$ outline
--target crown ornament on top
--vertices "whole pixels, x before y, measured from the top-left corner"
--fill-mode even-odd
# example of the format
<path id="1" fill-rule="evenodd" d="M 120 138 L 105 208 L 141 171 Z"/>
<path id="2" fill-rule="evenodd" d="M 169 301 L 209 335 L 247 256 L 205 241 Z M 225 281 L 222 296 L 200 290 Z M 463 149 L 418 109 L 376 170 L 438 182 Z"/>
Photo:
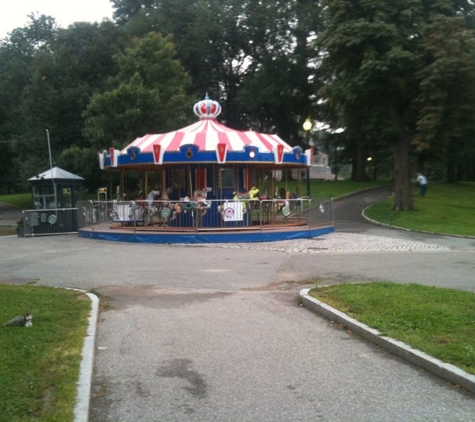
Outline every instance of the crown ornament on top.
<path id="1" fill-rule="evenodd" d="M 205 119 L 216 118 L 221 112 L 221 105 L 216 101 L 211 100 L 207 94 L 204 99 L 196 103 L 193 108 L 194 113 L 201 119 Z"/>

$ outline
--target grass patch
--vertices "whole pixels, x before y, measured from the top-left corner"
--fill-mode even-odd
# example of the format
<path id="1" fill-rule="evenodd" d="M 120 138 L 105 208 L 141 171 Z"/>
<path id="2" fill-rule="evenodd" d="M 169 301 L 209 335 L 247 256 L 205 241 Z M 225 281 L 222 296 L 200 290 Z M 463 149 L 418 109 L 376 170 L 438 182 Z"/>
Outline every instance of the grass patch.
<path id="1" fill-rule="evenodd" d="M 424 286 L 413 284 L 400 284 L 385 282 L 337 285 L 312 289 L 309 294 L 365 324 L 380 331 L 384 335 L 394 338 L 445 362 L 452 364 L 469 373 L 475 374 L 475 294 L 456 290 Z"/>
<path id="2" fill-rule="evenodd" d="M 23 209 L 32 209 L 33 207 L 32 197 L 31 193 L 23 193 L 25 194 L 4 195 L 0 195 L 0 202 L 2 202 L 7 204 L 16 206 Z"/>
<path id="3" fill-rule="evenodd" d="M 16 227 L 10 226 L 0 226 L 0 236 L 14 235 L 18 233 L 17 232 Z"/>
<path id="4" fill-rule="evenodd" d="M 89 298 L 85 295 L 75 291 L 45 287 L 0 284 L 1 309 L 0 314 L 2 324 L 16 316 L 21 315 L 30 310 L 33 316 L 33 324 L 30 328 L 6 326 L 0 326 L 0 386 L 0 421 L 69 421 L 74 419 L 73 415 L 83 342 L 87 331 L 87 322 L 91 307 Z"/>
<path id="5" fill-rule="evenodd" d="M 475 182 L 464 182 L 456 184 L 438 184 L 430 185 L 425 198 L 417 197 L 418 189 L 414 188 L 414 201 L 415 211 L 409 212 L 399 212 L 391 210 L 394 198 L 389 198 L 369 207 L 365 212 L 366 216 L 379 222 L 409 229 L 452 235 L 475 236 L 475 226 L 472 219 L 475 214 Z"/>

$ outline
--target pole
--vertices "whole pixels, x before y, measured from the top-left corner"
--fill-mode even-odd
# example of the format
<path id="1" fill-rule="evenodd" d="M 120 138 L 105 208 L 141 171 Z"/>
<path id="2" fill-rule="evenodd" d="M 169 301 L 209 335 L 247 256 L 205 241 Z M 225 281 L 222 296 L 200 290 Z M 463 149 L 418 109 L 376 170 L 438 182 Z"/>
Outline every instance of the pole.
<path id="1" fill-rule="evenodd" d="M 337 181 L 338 179 L 338 149 L 336 143 L 335 146 L 335 175 L 334 180 Z"/>
<path id="2" fill-rule="evenodd" d="M 47 128 L 46 130 L 49 156 L 50 168 L 51 175 L 53 186 L 54 194 L 55 208 L 56 210 L 58 205 L 57 202 L 57 195 L 56 184 L 54 180 L 53 170 L 52 159 L 51 149 L 50 142 L 49 130 Z"/>
<path id="3" fill-rule="evenodd" d="M 309 148 L 310 147 L 309 142 L 309 132 L 312 128 L 313 125 L 311 121 L 310 117 L 303 123 L 303 128 L 305 132 L 306 143 L 307 148 Z M 307 196 L 309 200 L 310 198 L 310 165 L 311 164 L 307 165 Z M 313 157 L 311 157 L 311 161 L 313 161 Z"/>
<path id="4" fill-rule="evenodd" d="M 307 196 L 310 200 L 310 168 L 308 165 L 306 170 L 307 186 Z M 309 132 L 307 129 L 306 134 L 306 141 L 308 147 L 309 145 Z"/>

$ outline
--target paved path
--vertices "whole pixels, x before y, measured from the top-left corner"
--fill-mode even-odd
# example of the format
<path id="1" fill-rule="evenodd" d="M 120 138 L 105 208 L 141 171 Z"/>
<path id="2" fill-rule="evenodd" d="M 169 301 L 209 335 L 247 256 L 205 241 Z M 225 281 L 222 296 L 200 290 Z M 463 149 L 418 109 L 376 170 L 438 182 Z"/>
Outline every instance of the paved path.
<path id="1" fill-rule="evenodd" d="M 98 330 L 90 421 L 455 421 L 474 421 L 475 401 L 473 396 L 366 342 L 300 306 L 297 292 L 314 284 L 378 280 L 410 282 L 475 291 L 475 240 L 391 230 L 368 224 L 353 210 L 375 192 L 341 201 L 334 205 L 337 232 L 307 241 L 293 241 L 270 244 L 213 245 L 209 247 L 127 244 L 89 240 L 70 236 L 28 238 L 0 237 L 0 269 L 4 281 L 23 283 L 36 280 L 38 284 L 93 289 L 110 308 L 101 314 Z"/>
<path id="2" fill-rule="evenodd" d="M 5 204 L 0 202 L 0 228 L 16 228 L 17 222 L 22 216 L 22 210 L 16 207 Z"/>

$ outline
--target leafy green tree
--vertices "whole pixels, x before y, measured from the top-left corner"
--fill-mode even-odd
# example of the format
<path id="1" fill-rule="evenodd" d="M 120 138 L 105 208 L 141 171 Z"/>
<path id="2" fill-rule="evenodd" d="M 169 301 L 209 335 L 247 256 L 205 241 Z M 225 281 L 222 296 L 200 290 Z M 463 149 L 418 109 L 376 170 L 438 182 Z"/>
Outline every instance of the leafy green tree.
<path id="1" fill-rule="evenodd" d="M 475 60 L 475 39 L 472 29 L 465 28 L 461 17 L 456 18 L 440 15 L 435 17 L 429 26 L 425 40 L 425 49 L 430 59 L 430 63 L 421 73 L 420 92 L 419 103 L 421 107 L 414 142 L 418 151 L 430 148 L 437 153 L 438 159 L 445 159 L 447 170 L 447 179 L 452 182 L 456 181 L 458 177 L 457 173 L 465 166 L 465 157 L 470 157 L 474 161 L 475 137 L 475 70 L 473 64 Z"/>
<path id="2" fill-rule="evenodd" d="M 83 123 L 82 114 L 92 93 L 103 88 L 108 76 L 117 71 L 112 56 L 124 47 L 126 39 L 115 25 L 108 21 L 98 24 L 80 23 L 71 25 L 68 29 L 58 29 L 51 17 L 42 16 L 26 27 L 15 29 L 0 47 L 0 57 L 5 58 L 0 65 L 0 83 L 3 102 L 0 106 L 0 114 L 5 116 L 0 123 L 0 131 L 7 138 L 12 140 L 12 162 L 8 167 L 8 171 L 17 174 L 22 181 L 39 171 L 43 171 L 49 162 L 46 144 L 45 128 L 50 132 L 53 158 L 58 156 L 62 150 L 74 145 L 89 146 L 87 139 L 82 134 Z"/>
<path id="3" fill-rule="evenodd" d="M 321 80 L 317 64 L 319 52 L 312 45 L 310 40 L 318 35 L 321 25 L 321 13 L 317 2 L 301 1 L 271 3 L 248 2 L 246 17 L 242 24 L 247 30 L 247 39 L 250 45 L 244 49 L 249 65 L 238 95 L 240 106 L 244 112 L 246 125 L 264 131 L 275 131 L 292 144 L 301 144 L 304 148 L 302 125 L 307 118 L 318 119 L 317 100 L 314 95 Z"/>
<path id="4" fill-rule="evenodd" d="M 76 146 L 72 146 L 69 148 L 62 150 L 57 159 L 57 165 L 85 179 L 83 187 L 92 192 L 101 186 L 107 183 L 107 176 L 101 171 L 98 163 L 97 152 L 89 148 L 85 148 Z"/>
<path id="5" fill-rule="evenodd" d="M 138 136 L 142 136 L 147 133 L 163 133 L 190 122 L 190 111 L 193 101 L 187 94 L 189 78 L 176 58 L 175 48 L 171 36 L 165 37 L 155 33 L 151 33 L 145 37 L 137 40 L 124 53 L 117 56 L 118 75 L 110 80 L 111 90 L 93 95 L 84 115 L 86 120 L 85 132 L 97 150 L 101 150 L 106 146 L 122 147 Z"/>
<path id="6" fill-rule="evenodd" d="M 122 24 L 127 22 L 133 18 L 138 15 L 144 10 L 152 8 L 156 2 L 156 0 L 110 0 L 114 8 L 114 17 L 116 21 Z"/>
<path id="7" fill-rule="evenodd" d="M 355 134 L 359 131 L 363 134 L 363 146 L 368 147 L 379 130 L 381 140 L 391 147 L 393 155 L 395 192 L 393 208 L 397 210 L 413 210 L 411 175 L 413 171 L 410 158 L 411 149 L 415 146 L 422 147 L 432 139 L 426 134 L 438 132 L 435 128 L 419 130 L 420 123 L 424 121 L 430 108 L 424 108 L 428 101 L 422 85 L 437 75 L 436 56 L 451 55 L 447 43 L 428 43 L 438 27 L 435 22 L 443 17 L 452 26 L 452 34 L 462 34 L 468 36 L 463 30 L 463 23 L 456 15 L 456 5 L 449 1 L 426 2 L 422 0 L 401 0 L 397 2 L 388 2 L 381 0 L 360 1 L 348 0 L 327 0 L 323 2 L 326 14 L 326 30 L 318 40 L 318 44 L 326 50 L 324 65 L 333 71 L 321 93 L 329 101 L 330 106 L 341 119 L 350 133 Z M 471 43 L 461 43 L 465 60 L 472 56 Z M 439 92 L 448 92 L 453 86 L 437 84 Z M 470 100 L 464 104 L 469 110 L 466 115 L 471 115 L 474 105 Z M 448 103 L 442 105 L 445 114 L 448 110 Z M 460 86 L 461 80 L 453 80 L 453 83 Z M 439 119 L 436 126 L 440 126 L 444 119 Z M 466 74 L 464 80 L 472 78 Z M 439 81 L 446 80 L 442 76 Z"/>
<path id="8" fill-rule="evenodd" d="M 119 52 L 122 48 L 120 33 L 109 21 L 101 24 L 77 23 L 64 30 L 59 30 L 49 49 L 36 55 L 32 76 L 31 91 L 25 104 L 29 114 L 40 117 L 43 124 L 47 124 L 55 139 L 54 143 L 59 150 L 75 145 L 88 146 L 87 140 L 82 135 L 83 122 L 82 115 L 93 93 L 102 89 L 108 77 L 118 71 L 113 58 L 113 54 Z"/>
<path id="9" fill-rule="evenodd" d="M 27 179 L 37 172 L 40 165 L 47 162 L 48 153 L 47 148 L 38 148 L 42 145 L 46 145 L 44 127 L 41 128 L 41 135 L 43 143 L 38 139 L 37 124 L 37 116 L 32 114 L 24 107 L 32 91 L 31 84 L 37 55 L 44 51 L 49 49 L 56 32 L 56 25 L 53 18 L 42 15 L 38 16 L 33 14 L 29 16 L 30 22 L 23 28 L 14 29 L 9 35 L 0 42 L 0 165 L 0 185 L 15 186 L 25 189 L 27 185 Z"/>
<path id="10" fill-rule="evenodd" d="M 191 78 L 191 91 L 202 97 L 207 92 L 211 97 L 220 101 L 223 106 L 222 120 L 229 126 L 239 129 L 253 128 L 259 130 L 277 132 L 291 143 L 296 142 L 304 120 L 310 115 L 316 118 L 314 101 L 312 97 L 319 82 L 317 62 L 319 53 L 311 48 L 310 41 L 321 28 L 319 2 L 303 0 L 264 2 L 253 0 L 199 0 L 192 2 L 185 0 L 156 0 L 152 2 L 142 2 L 139 8 L 134 0 L 118 0 L 114 3 L 122 9 L 135 11 L 121 15 L 127 22 L 125 27 L 132 35 L 141 36 L 152 29 L 165 35 L 172 34 L 177 45 L 177 55 Z"/>

